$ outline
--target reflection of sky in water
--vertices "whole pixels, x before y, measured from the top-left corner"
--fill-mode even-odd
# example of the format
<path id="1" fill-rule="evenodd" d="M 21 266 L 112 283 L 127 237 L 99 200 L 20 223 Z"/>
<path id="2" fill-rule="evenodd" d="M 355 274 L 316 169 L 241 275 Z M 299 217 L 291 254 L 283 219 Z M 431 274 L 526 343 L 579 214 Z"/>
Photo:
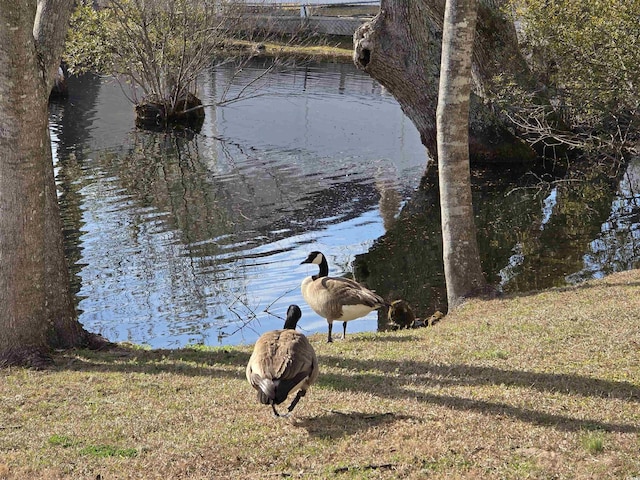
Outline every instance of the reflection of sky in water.
<path id="1" fill-rule="evenodd" d="M 133 127 L 132 106 L 124 101 L 117 85 L 102 82 L 84 137 L 74 140 L 73 145 L 60 145 L 61 120 L 52 116 L 54 156 L 59 148 L 83 150 L 81 177 L 75 180 L 81 200 L 80 279 L 80 320 L 88 330 L 100 333 L 113 341 L 130 341 L 157 347 L 177 347 L 192 343 L 217 344 L 251 343 L 264 331 L 281 327 L 288 304 L 298 303 L 304 312 L 299 327 L 306 332 L 326 332 L 326 321 L 311 311 L 302 300 L 299 287 L 303 277 L 317 273 L 317 266 L 299 265 L 311 250 L 323 250 L 328 257 L 332 276 L 347 272 L 355 255 L 366 251 L 373 241 L 384 233 L 377 202 L 376 181 L 402 191 L 401 200 L 417 185 L 424 166 L 424 151 L 414 126 L 405 118 L 397 104 L 370 79 L 350 66 L 329 66 L 337 71 L 308 71 L 305 79 L 299 74 L 281 75 L 270 87 L 273 93 L 223 108 L 209 109 L 203 131 L 194 141 L 197 158 L 188 159 L 205 165 L 204 180 L 231 215 L 229 229 L 214 237 L 186 239 L 184 230 L 178 229 L 172 212 L 154 205 L 142 205 L 139 198 L 124 186 L 119 162 L 105 160 L 106 156 L 122 157 L 128 152 Z M 349 323 L 348 332 L 376 330 L 376 313 Z M 219 77 L 204 85 L 205 94 L 215 96 Z M 314 218 L 288 218 L 301 210 L 314 213 Z M 341 78 L 339 91 L 334 81 Z M 239 328 L 249 319 L 247 328 Z"/>
<path id="2" fill-rule="evenodd" d="M 589 244 L 589 250 L 584 256 L 584 269 L 568 276 L 567 281 L 572 283 L 593 278 L 600 278 L 611 273 L 640 267 L 640 158 L 635 158 L 629 165 L 625 174 L 619 185 L 616 197 L 612 203 L 609 219 L 601 225 L 601 234 Z"/>
<path id="3" fill-rule="evenodd" d="M 511 280 L 516 276 L 521 266 L 524 262 L 524 256 L 522 252 L 522 244 L 518 243 L 512 248 L 513 254 L 509 258 L 507 265 L 499 271 L 500 281 L 499 288 L 501 289 Z"/>
<path id="4" fill-rule="evenodd" d="M 350 66 L 330 65 L 277 75 L 266 87 L 270 94 L 222 108 L 208 108 L 205 124 L 181 159 L 159 160 L 164 199 L 150 198 L 159 191 L 135 184 L 149 180 L 135 174 L 136 165 L 129 165 L 134 144 L 132 108 L 114 83 L 105 83 L 91 95 L 88 88 L 77 90 L 62 111 L 52 115 L 52 139 L 55 158 L 74 158 L 71 166 L 56 165 L 56 173 L 66 178 L 66 191 L 77 190 L 79 218 L 73 226 L 81 232 L 75 269 L 80 281 L 80 320 L 87 328 L 117 342 L 127 340 L 156 347 L 179 347 L 190 343 L 221 344 L 252 343 L 263 331 L 281 327 L 288 304 L 298 303 L 304 311 L 300 326 L 305 333 L 326 332 L 326 321 L 313 313 L 302 300 L 299 287 L 303 277 L 317 273 L 317 266 L 299 265 L 311 250 L 322 250 L 329 259 L 331 276 L 349 272 L 354 256 L 364 252 L 384 233 L 382 214 L 391 220 L 418 183 L 425 164 L 425 153 L 415 129 L 396 103 L 376 83 Z M 640 161 L 636 160 L 630 167 L 611 208 L 610 216 L 584 256 L 584 270 L 566 277 L 569 282 L 601 276 L 616 269 L 637 267 L 640 256 Z M 504 285 L 522 272 L 525 246 L 517 242 L 499 274 Z M 560 200 L 556 188 L 545 198 L 534 230 L 547 230 Z M 378 316 L 374 313 L 349 323 L 348 333 L 376 330 Z M 202 84 L 205 100 L 216 98 L 224 82 L 220 71 Z M 174 155 L 161 140 L 151 155 Z M 381 196 L 393 201 L 381 215 Z M 386 187 L 398 192 L 397 198 L 383 194 Z M 80 117 L 73 109 L 90 104 Z M 211 197 L 200 205 L 196 194 Z M 139 138 L 156 138 L 137 132 Z"/>
<path id="5" fill-rule="evenodd" d="M 253 342 L 258 333 L 281 326 L 284 315 L 289 304 L 296 303 L 302 306 L 304 316 L 299 325 L 305 332 L 326 331 L 326 321 L 307 308 L 300 294 L 299 285 L 305 276 L 317 273 L 317 266 L 299 265 L 311 250 L 318 249 L 327 253 L 331 262 L 331 275 L 341 274 L 340 265 L 347 265 L 355 254 L 365 252 L 373 240 L 383 234 L 382 221 L 377 211 L 373 209 L 355 218 L 339 223 L 326 222 L 321 229 L 252 248 L 226 243 L 226 249 L 231 251 L 226 261 L 213 272 L 199 266 L 208 259 L 191 258 L 181 240 L 180 231 L 166 231 L 162 216 L 153 211 L 143 211 L 128 202 L 126 197 L 104 187 L 115 180 L 111 179 L 85 188 L 86 204 L 98 207 L 84 212 L 83 248 L 87 255 L 82 261 L 89 264 L 82 270 L 81 320 L 89 330 L 98 329 L 106 338 L 147 343 L 153 347 L 182 345 L 192 343 L 218 344 L 219 329 L 230 335 L 222 341 L 228 344 Z M 376 330 L 375 312 L 365 319 L 350 322 L 348 332 Z M 253 319 L 248 328 L 237 330 L 244 320 Z"/>
<path id="6" fill-rule="evenodd" d="M 543 213 L 543 217 L 541 221 L 540 229 L 543 230 L 545 225 L 549 222 L 553 213 L 553 209 L 557 202 L 557 188 L 553 188 L 548 196 L 544 199 Z"/>

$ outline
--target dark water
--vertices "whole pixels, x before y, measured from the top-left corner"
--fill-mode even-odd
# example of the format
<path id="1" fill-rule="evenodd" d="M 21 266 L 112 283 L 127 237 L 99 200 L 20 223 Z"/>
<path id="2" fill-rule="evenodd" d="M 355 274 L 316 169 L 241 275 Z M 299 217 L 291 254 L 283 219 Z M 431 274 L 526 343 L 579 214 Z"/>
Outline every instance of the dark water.
<path id="1" fill-rule="evenodd" d="M 328 254 L 331 274 L 355 273 L 381 294 L 408 298 L 423 315 L 442 304 L 442 278 L 439 254 L 439 212 L 434 206 L 433 189 L 418 189 L 427 159 L 416 130 L 394 101 L 378 84 L 349 65 L 322 63 L 266 76 L 250 98 L 221 107 L 207 107 L 205 124 L 199 134 L 142 132 L 134 128 L 133 109 L 118 85 L 107 79 L 84 77 L 70 80 L 70 100 L 51 106 L 51 130 L 66 231 L 67 247 L 82 324 L 114 341 L 130 341 L 157 347 L 178 347 L 195 343 L 211 345 L 250 343 L 266 330 L 280 327 L 288 304 L 299 303 L 304 311 L 300 326 L 307 332 L 326 331 L 326 322 L 305 306 L 298 287 L 303 277 L 316 272 L 316 267 L 299 264 L 312 249 Z M 506 291 L 523 291 L 585 279 L 640 266 L 640 162 L 634 161 L 623 172 L 575 173 L 575 181 L 545 184 L 525 171 L 491 173 L 492 182 L 478 179 L 475 193 L 483 260 L 488 278 Z M 201 96 L 205 104 L 231 97 L 264 71 L 256 64 L 234 78 L 232 69 L 212 71 L 201 82 Z M 376 330 L 376 313 L 349 323 L 349 332 Z"/>

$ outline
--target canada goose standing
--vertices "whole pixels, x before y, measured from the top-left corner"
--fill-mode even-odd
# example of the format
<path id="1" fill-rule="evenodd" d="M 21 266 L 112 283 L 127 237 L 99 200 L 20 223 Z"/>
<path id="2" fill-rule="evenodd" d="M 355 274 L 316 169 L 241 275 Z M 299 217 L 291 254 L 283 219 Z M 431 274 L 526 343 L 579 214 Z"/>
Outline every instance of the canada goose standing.
<path id="1" fill-rule="evenodd" d="M 327 319 L 328 325 L 328 337 L 327 342 L 332 342 L 332 325 L 335 320 L 343 320 L 343 338 L 346 337 L 347 322 L 364 316 L 374 310 L 388 304 L 383 298 L 354 281 L 346 278 L 328 276 L 328 264 L 324 255 L 318 251 L 313 251 L 301 264 L 310 263 L 319 265 L 319 274 L 304 278 L 301 285 L 302 296 L 310 307 L 319 315 Z"/>
<path id="2" fill-rule="evenodd" d="M 313 348 L 305 336 L 295 330 L 298 321 L 301 317 L 301 309 L 296 305 L 291 305 L 288 309 L 284 329 L 276 330 L 264 333 L 256 343 L 246 369 L 246 377 L 253 388 L 257 390 L 257 396 L 260 403 L 271 405 L 275 416 L 281 416 L 274 407 L 285 401 L 290 393 L 297 390 L 296 396 L 288 408 L 288 414 L 292 411 L 302 396 L 306 395 L 306 391 L 316 380 L 319 372 L 317 358 Z"/>

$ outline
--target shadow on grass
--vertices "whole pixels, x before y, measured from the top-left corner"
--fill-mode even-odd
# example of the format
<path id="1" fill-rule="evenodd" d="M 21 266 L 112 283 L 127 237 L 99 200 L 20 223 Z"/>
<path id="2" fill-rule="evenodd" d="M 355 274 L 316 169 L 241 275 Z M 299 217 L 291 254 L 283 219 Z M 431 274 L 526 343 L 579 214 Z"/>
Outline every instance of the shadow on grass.
<path id="1" fill-rule="evenodd" d="M 367 378 L 355 378 L 349 375 L 327 374 L 322 377 L 320 384 L 324 384 L 338 390 L 360 391 L 387 398 L 404 399 L 411 399 L 460 411 L 474 411 L 499 417 L 510 417 L 535 425 L 546 426 L 565 431 L 600 430 L 608 432 L 631 433 L 640 433 L 640 427 L 636 424 L 613 423 L 590 419 L 579 419 L 566 415 L 553 414 L 515 406 L 505 403 L 493 402 L 472 399 L 449 395 L 440 395 L 428 393 L 419 393 L 405 386 L 416 383 L 415 379 L 408 382 L 401 377 L 393 378 L 382 375 L 372 375 Z"/>
<path id="2" fill-rule="evenodd" d="M 477 386 L 484 385 L 513 385 L 544 392 L 555 392 L 599 398 L 604 400 L 614 398 L 638 404 L 640 397 L 640 389 L 635 385 L 625 382 L 614 382 L 567 374 L 543 374 L 521 371 L 510 371 L 493 368 L 464 365 L 437 365 L 421 362 L 362 362 L 340 359 L 341 368 L 362 368 L 371 372 L 373 368 L 383 372 L 350 374 L 327 373 L 319 377 L 319 385 L 337 390 L 361 392 L 392 399 L 409 399 L 462 411 L 474 411 L 499 417 L 503 416 L 513 418 L 536 425 L 546 426 L 565 431 L 598 430 L 623 433 L 640 433 L 640 426 L 633 423 L 613 423 L 590 419 L 580 419 L 567 415 L 554 414 L 515 406 L 505 403 L 471 399 L 458 396 L 416 392 L 411 386 L 431 384 L 435 387 L 453 385 Z M 336 362 L 338 357 L 329 357 L 329 362 Z M 421 374 L 414 374 L 419 369 Z M 406 363 L 410 364 L 407 371 Z"/>
<path id="3" fill-rule="evenodd" d="M 146 350 L 138 348 L 118 345 L 117 347 L 100 351 L 86 350 L 67 351 L 56 359 L 56 370 L 62 370 L 156 374 L 158 373 L 171 373 L 192 376 L 215 376 L 237 378 L 238 374 L 237 370 L 231 370 L 224 367 L 245 367 L 250 357 L 250 353 L 231 348 L 202 349 L 196 348 Z"/>
<path id="4" fill-rule="evenodd" d="M 434 364 L 429 362 L 370 360 L 362 361 L 335 356 L 321 356 L 320 364 L 334 365 L 339 363 L 342 368 L 359 371 L 374 371 L 415 377 L 411 380 L 440 386 L 461 385 L 469 386 L 476 385 L 510 385 L 524 387 L 542 392 L 554 392 L 579 395 L 584 397 L 611 398 L 640 403 L 640 387 L 629 382 L 604 380 L 575 374 L 530 372 L 519 370 L 507 370 L 498 368 L 460 364 Z"/>
<path id="5" fill-rule="evenodd" d="M 360 431 L 410 418 L 405 415 L 397 414 L 390 412 L 374 414 L 368 414 L 360 412 L 343 412 L 332 410 L 328 410 L 326 414 L 318 416 L 305 418 L 299 420 L 295 426 L 305 428 L 309 434 L 315 437 L 325 439 L 336 439 L 354 435 Z"/>
<path id="6" fill-rule="evenodd" d="M 540 373 L 461 364 L 435 364 L 428 362 L 373 360 L 358 360 L 337 356 L 319 355 L 320 373 L 317 386 L 344 391 L 360 392 L 391 399 L 410 399 L 463 411 L 475 411 L 497 416 L 507 416 L 537 425 L 542 425 L 569 431 L 592 430 L 627 433 L 640 433 L 640 426 L 632 423 L 610 423 L 597 420 L 575 418 L 568 415 L 553 414 L 497 402 L 470 399 L 457 396 L 419 393 L 412 389 L 412 385 L 455 386 L 515 386 L 537 391 L 597 398 L 603 400 L 614 399 L 640 404 L 640 387 L 632 383 L 603 380 L 580 375 L 559 373 Z M 99 352 L 82 350 L 66 353 L 58 358 L 57 369 L 105 372 L 170 373 L 183 375 L 233 378 L 244 377 L 243 371 L 251 353 L 231 348 L 206 349 L 148 350 L 118 347 L 112 350 Z M 330 411 L 329 415 L 304 420 L 305 426 L 312 434 L 331 438 L 352 433 L 375 424 L 399 420 L 396 414 L 384 415 L 379 418 L 360 413 L 343 413 Z M 337 365 L 346 370 L 344 374 L 323 372 L 323 365 Z"/>

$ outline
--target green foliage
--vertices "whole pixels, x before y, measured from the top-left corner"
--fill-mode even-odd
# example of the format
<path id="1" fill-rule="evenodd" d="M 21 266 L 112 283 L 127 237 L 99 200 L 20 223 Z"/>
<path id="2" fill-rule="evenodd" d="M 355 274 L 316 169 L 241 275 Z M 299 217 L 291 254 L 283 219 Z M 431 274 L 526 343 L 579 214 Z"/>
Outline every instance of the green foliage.
<path id="1" fill-rule="evenodd" d="M 113 26 L 109 19 L 109 12 L 105 10 L 99 11 L 94 10 L 89 1 L 81 1 L 72 14 L 70 21 L 70 26 L 67 33 L 66 45 L 64 58 L 71 73 L 84 73 L 88 71 L 101 72 L 111 72 L 113 68 L 113 59 L 111 53 L 113 48 L 111 45 L 109 31 Z"/>
<path id="2" fill-rule="evenodd" d="M 96 11 L 88 0 L 83 0 L 73 13 L 66 46 L 66 60 L 73 72 L 91 71 L 115 76 L 130 84 L 132 97 L 135 103 L 156 102 L 164 105 L 170 112 L 180 100 L 195 92 L 195 80 L 200 73 L 211 65 L 214 55 L 220 48 L 224 40 L 239 30 L 240 16 L 232 14 L 234 2 L 206 0 L 110 0 L 108 8 Z"/>
<path id="3" fill-rule="evenodd" d="M 516 19 L 520 24 L 524 48 L 534 72 L 547 89 L 545 93 L 550 96 L 555 120 L 559 119 L 575 132 L 600 136 L 600 142 L 615 140 L 620 144 L 635 145 L 637 141 L 638 103 L 638 90 L 640 78 L 640 3 L 621 0 L 512 0 L 511 5 Z"/>
<path id="4" fill-rule="evenodd" d="M 573 97 L 587 102 L 581 107 L 586 113 L 604 108 L 618 109 L 624 107 L 637 106 L 637 90 L 640 72 L 640 3 L 621 0 L 558 0 L 549 2 L 545 0 L 517 0 L 517 16 L 522 20 L 526 40 L 531 53 L 538 56 L 539 64 L 546 66 L 551 81 L 560 88 L 570 91 Z"/>
<path id="5" fill-rule="evenodd" d="M 63 435 L 53 434 L 48 440 L 49 445 L 56 446 L 60 446 L 66 448 L 73 446 L 75 443 L 71 438 Z"/>

